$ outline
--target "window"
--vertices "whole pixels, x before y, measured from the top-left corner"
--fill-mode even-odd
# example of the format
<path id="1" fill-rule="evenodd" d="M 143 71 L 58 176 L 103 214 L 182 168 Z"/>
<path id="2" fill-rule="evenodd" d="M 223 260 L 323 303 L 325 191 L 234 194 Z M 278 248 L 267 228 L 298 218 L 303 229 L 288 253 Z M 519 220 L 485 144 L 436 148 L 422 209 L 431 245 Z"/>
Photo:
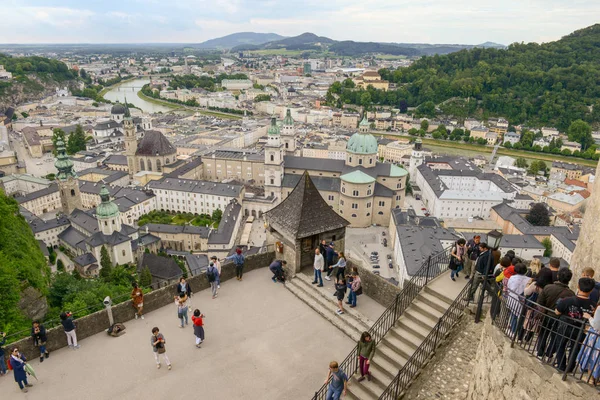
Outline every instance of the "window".
<path id="1" fill-rule="evenodd" d="M 334 196 L 333 195 L 329 195 L 328 198 L 331 202 L 332 201 L 334 200 Z"/>
<path id="2" fill-rule="evenodd" d="M 371 206 L 371 202 L 368 202 L 366 206 L 368 208 L 372 207 Z"/>
<path id="3" fill-rule="evenodd" d="M 354 218 L 358 216 L 355 214 L 350 215 Z"/>
<path id="4" fill-rule="evenodd" d="M 401 189 L 401 183 L 398 183 L 397 185 L 397 189 Z"/>
<path id="5" fill-rule="evenodd" d="M 383 215 L 383 213 L 384 212 L 380 211 L 379 210 L 378 215 Z"/>
<path id="6" fill-rule="evenodd" d="M 106 226 L 107 226 L 107 222 L 105 219 L 104 224 Z"/>
<path id="7" fill-rule="evenodd" d="M 372 191 L 373 190 L 369 189 L 367 191 L 367 195 L 371 195 Z"/>
<path id="8" fill-rule="evenodd" d="M 71 195 L 73 198 L 76 194 L 75 195 L 75 190 L 73 189 L 71 189 Z"/>
<path id="9" fill-rule="evenodd" d="M 342 187 L 342 193 L 345 193 L 345 187 Z"/>
<path id="10" fill-rule="evenodd" d="M 372 214 L 369 213 L 367 213 L 366 216 L 368 217 Z"/>
<path id="11" fill-rule="evenodd" d="M 122 250 L 122 255 L 125 256 L 126 256 L 126 251 L 124 250 Z"/>
<path id="12" fill-rule="evenodd" d="M 351 209 L 358 209 L 358 204 L 356 203 L 352 203 L 351 207 L 353 208 Z"/>
<path id="13" fill-rule="evenodd" d="M 285 148 L 288 149 L 289 147 L 289 145 L 286 141 L 285 146 Z"/>
<path id="14" fill-rule="evenodd" d="M 342 200 L 340 200 L 340 204 L 343 206 L 344 205 L 344 201 Z"/>
<path id="15" fill-rule="evenodd" d="M 352 160 L 352 157 L 349 157 L 349 161 L 351 164 Z"/>
<path id="16" fill-rule="evenodd" d="M 369 160 L 369 164 L 372 164 L 373 163 L 373 159 L 371 157 Z"/>
<path id="17" fill-rule="evenodd" d="M 272 177 L 270 180 L 270 184 L 273 185 L 274 185 L 274 180 Z"/>
<path id="18" fill-rule="evenodd" d="M 270 161 L 274 161 L 274 156 L 272 153 L 270 156 Z"/>
<path id="19" fill-rule="evenodd" d="M 399 201 L 400 200 L 400 196 L 398 196 L 400 195 L 396 196 L 396 200 Z"/>
<path id="20" fill-rule="evenodd" d="M 359 160 L 359 165 L 362 165 L 363 163 L 363 162 L 362 158 L 359 158 L 358 162 Z"/>
<path id="21" fill-rule="evenodd" d="M 383 201 L 379 201 L 379 203 L 378 203 L 380 207 L 381 207 L 385 206 L 385 202 Z"/>
<path id="22" fill-rule="evenodd" d="M 352 194 L 354 196 L 359 196 L 359 192 L 358 190 L 354 190 Z"/>

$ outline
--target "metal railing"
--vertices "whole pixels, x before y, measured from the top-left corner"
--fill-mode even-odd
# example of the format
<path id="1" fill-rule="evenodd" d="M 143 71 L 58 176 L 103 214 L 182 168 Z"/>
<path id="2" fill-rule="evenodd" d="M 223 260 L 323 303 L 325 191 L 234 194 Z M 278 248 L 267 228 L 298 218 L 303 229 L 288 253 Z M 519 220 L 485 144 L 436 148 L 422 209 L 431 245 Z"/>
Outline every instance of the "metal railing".
<path id="1" fill-rule="evenodd" d="M 445 338 L 451 331 L 463 314 L 464 310 L 469 303 L 468 298 L 472 282 L 472 278 L 463 289 L 438 322 L 409 359 L 400 370 L 379 398 L 379 400 L 396 400 L 410 385 L 416 376 L 434 354 L 436 349 L 440 346 Z"/>
<path id="2" fill-rule="evenodd" d="M 545 364 L 551 366 L 561 373 L 563 381 L 569 376 L 597 387 L 600 382 L 600 333 L 589 326 L 588 321 L 582 318 L 575 319 L 563 314 L 559 316 L 555 311 L 544 307 L 529 299 L 505 289 L 501 294 L 495 293 L 490 310 L 492 323 L 504 333 L 511 341 L 511 347 L 518 346 Z"/>
<path id="3" fill-rule="evenodd" d="M 432 280 L 447 270 L 449 264 L 451 247 L 443 251 L 429 257 L 422 265 L 409 282 L 405 284 L 402 290 L 368 331 L 376 344 L 380 341 L 395 324 L 398 319 L 410 305 L 424 287 Z M 358 370 L 358 348 L 356 345 L 348 356 L 339 364 L 340 369 L 344 371 L 350 377 Z M 312 397 L 313 400 L 323 400 L 326 396 L 328 383 L 325 383 Z"/>

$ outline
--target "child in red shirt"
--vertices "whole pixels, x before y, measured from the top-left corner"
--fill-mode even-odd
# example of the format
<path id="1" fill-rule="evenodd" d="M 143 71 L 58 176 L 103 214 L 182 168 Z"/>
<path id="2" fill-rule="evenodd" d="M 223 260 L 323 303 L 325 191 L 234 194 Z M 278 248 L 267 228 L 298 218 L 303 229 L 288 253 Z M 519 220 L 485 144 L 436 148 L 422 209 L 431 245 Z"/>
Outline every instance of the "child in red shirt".
<path id="1" fill-rule="evenodd" d="M 201 343 L 203 342 L 205 337 L 204 333 L 203 322 L 204 315 L 197 309 L 195 309 L 192 318 L 194 333 L 196 337 L 196 347 L 199 348 L 201 347 Z"/>

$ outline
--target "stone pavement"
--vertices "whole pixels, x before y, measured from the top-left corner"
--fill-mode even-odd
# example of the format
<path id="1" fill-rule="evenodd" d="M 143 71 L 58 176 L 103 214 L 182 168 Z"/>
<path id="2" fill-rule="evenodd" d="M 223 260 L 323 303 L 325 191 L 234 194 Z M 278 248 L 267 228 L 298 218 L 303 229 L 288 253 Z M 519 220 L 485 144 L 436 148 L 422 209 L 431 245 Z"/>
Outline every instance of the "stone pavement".
<path id="1" fill-rule="evenodd" d="M 265 268 L 245 274 L 242 282 L 231 280 L 223 283 L 217 299 L 211 300 L 210 290 L 201 291 L 192 298 L 193 308 L 199 308 L 205 315 L 206 340 L 201 349 L 196 349 L 191 325 L 180 330 L 174 304 L 164 307 L 145 316 L 145 320 L 132 320 L 126 323 L 126 333 L 117 339 L 101 333 L 81 341 L 81 349 L 74 351 L 66 348 L 53 352 L 48 360 L 41 364 L 37 359 L 31 361 L 40 381 L 30 380 L 34 385 L 27 394 L 21 394 L 11 374 L 0 379 L 0 392 L 3 398 L 14 398 L 54 400 L 127 398 L 132 399 L 178 399 L 201 398 L 214 400 L 225 399 L 307 399 L 320 387 L 326 375 L 328 362 L 346 356 L 355 343 L 279 284 L 272 283 L 270 271 Z M 171 372 L 164 367 L 157 371 L 150 343 L 151 329 L 157 325 L 166 338 L 167 353 L 173 365 Z"/>
<path id="2" fill-rule="evenodd" d="M 467 311 L 462 319 L 455 328 L 445 344 L 437 350 L 437 353 L 406 392 L 403 399 L 412 400 L 429 400 L 433 399 L 456 400 L 463 400 L 467 398 L 469 385 L 473 377 L 473 370 L 475 366 L 475 359 L 480 340 L 483 327 L 483 322 L 479 324 L 474 324 L 474 316 Z"/>

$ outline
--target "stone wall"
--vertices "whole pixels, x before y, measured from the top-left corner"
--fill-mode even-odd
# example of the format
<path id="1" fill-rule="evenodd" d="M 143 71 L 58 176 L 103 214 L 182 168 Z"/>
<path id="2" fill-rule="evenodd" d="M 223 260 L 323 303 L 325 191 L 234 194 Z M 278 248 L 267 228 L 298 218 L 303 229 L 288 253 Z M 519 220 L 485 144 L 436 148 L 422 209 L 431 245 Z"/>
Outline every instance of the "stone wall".
<path id="1" fill-rule="evenodd" d="M 362 262 L 349 258 L 348 260 L 347 273 L 349 273 L 351 268 L 353 267 L 357 269 L 362 283 L 364 294 L 375 300 L 384 307 L 388 307 L 394 300 L 396 296 L 403 290 L 378 275 L 373 274 L 371 270 L 364 268 Z"/>
<path id="2" fill-rule="evenodd" d="M 536 358 L 517 346 L 511 348 L 510 341 L 498 328 L 492 325 L 490 319 L 486 318 L 476 357 L 473 379 L 470 384 L 467 399 L 472 400 L 534 400 L 538 399 L 551 400 L 560 400 L 565 399 L 578 400 L 598 398 L 598 391 L 587 384 L 578 382 L 570 376 L 566 381 L 562 381 L 562 374 L 558 374 L 554 368 L 543 364 Z"/>
<path id="3" fill-rule="evenodd" d="M 78 341 L 106 330 L 110 326 L 107 311 L 102 310 L 76 320 Z M 144 313 L 149 313 L 172 303 L 176 292 L 176 283 L 153 291 L 144 296 Z M 64 329 L 60 326 L 47 331 L 47 349 L 51 352 L 67 345 Z M 244 272 L 250 271 L 268 266 L 274 258 L 274 251 L 247 257 L 245 265 Z M 134 310 L 130 300 L 112 307 L 114 321 L 124 323 L 134 318 Z M 7 350 L 16 346 L 25 354 L 28 359 L 39 357 L 38 349 L 33 346 L 32 338 L 26 338 L 6 346 Z M 192 290 L 196 293 L 210 287 L 204 273 L 187 279 Z M 226 281 L 235 277 L 235 269 L 232 261 L 222 265 L 221 282 Z"/>
<path id="4" fill-rule="evenodd" d="M 592 267 L 595 271 L 595 277 L 598 281 L 600 274 L 600 265 L 597 261 L 600 256 L 600 224 L 597 223 L 597 219 L 600 212 L 600 178 L 596 178 L 594 183 L 591 197 L 587 200 L 586 209 L 579 237 L 576 248 L 571 259 L 571 268 L 574 274 L 571 283 L 571 288 L 575 290 L 582 271 L 586 267 Z M 596 177 L 600 177 L 600 162 L 596 170 Z"/>

